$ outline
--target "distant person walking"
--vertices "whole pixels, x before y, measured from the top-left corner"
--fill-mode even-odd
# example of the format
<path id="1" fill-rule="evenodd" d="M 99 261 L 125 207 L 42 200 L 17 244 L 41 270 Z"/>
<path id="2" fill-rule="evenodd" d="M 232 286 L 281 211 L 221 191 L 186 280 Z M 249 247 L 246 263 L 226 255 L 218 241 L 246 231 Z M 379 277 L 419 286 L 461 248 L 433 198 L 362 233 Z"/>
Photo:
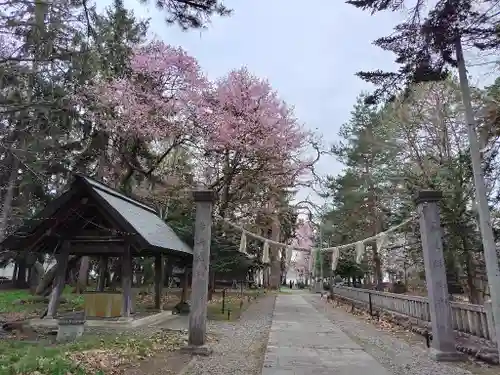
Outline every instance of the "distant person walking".
<path id="1" fill-rule="evenodd" d="M 293 289 L 293 282 L 291 279 L 289 282 L 290 289 Z"/>

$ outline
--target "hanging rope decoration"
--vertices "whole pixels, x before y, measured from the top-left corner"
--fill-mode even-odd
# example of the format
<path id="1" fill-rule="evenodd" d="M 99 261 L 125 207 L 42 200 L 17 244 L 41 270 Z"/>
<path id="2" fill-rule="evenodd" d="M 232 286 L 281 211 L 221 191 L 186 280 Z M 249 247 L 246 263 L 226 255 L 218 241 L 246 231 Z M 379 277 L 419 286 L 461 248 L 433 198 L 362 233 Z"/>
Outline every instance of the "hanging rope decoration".
<path id="1" fill-rule="evenodd" d="M 336 271 L 340 253 L 339 249 L 336 247 L 334 248 L 333 248 L 331 256 L 331 269 L 332 271 Z"/>
<path id="2" fill-rule="evenodd" d="M 254 239 L 264 242 L 266 241 L 276 247 L 280 247 L 281 248 L 289 246 L 294 250 L 303 252 L 307 253 L 311 252 L 311 248 L 300 247 L 296 246 L 291 246 L 287 244 L 271 240 L 264 237 L 251 232 L 249 232 L 242 227 L 220 216 L 216 215 L 216 218 L 223 221 L 230 226 L 240 231 L 245 231 L 246 235 Z M 332 252 L 334 248 L 338 248 L 340 250 L 351 248 L 359 242 L 364 243 L 370 242 L 377 239 L 381 236 L 386 235 L 402 227 L 412 221 L 415 218 L 412 216 L 399 224 L 390 228 L 384 232 L 379 233 L 376 235 L 369 237 L 357 242 L 331 247 L 322 248 L 317 250 L 324 252 Z"/>
<path id="3" fill-rule="evenodd" d="M 362 262 L 363 256 L 365 250 L 365 246 L 363 241 L 360 241 L 355 244 L 356 263 L 359 264 Z"/>
<path id="4" fill-rule="evenodd" d="M 388 234 L 404 226 L 413 220 L 413 216 L 394 226 L 385 231 L 357 242 L 333 247 L 322 248 L 314 250 L 310 248 L 291 246 L 287 244 L 271 240 L 246 230 L 242 227 L 222 217 L 217 215 L 216 218 L 223 221 L 232 227 L 242 232 L 242 236 L 240 242 L 240 252 L 248 255 L 246 250 L 247 242 L 247 236 L 263 242 L 262 263 L 270 263 L 270 259 L 269 248 L 270 244 L 279 248 L 286 248 L 287 263 L 291 263 L 291 254 L 293 250 L 309 253 L 309 275 L 314 274 L 314 266 L 316 259 L 320 252 L 332 252 L 332 270 L 336 269 L 341 250 L 355 247 L 356 263 L 361 263 L 365 249 L 365 243 L 375 240 L 379 249 L 385 247 L 388 239 Z"/>
<path id="5" fill-rule="evenodd" d="M 270 263 L 269 245 L 269 241 L 264 241 L 263 248 L 262 259 L 262 263 Z"/>
<path id="6" fill-rule="evenodd" d="M 239 251 L 240 252 L 248 255 L 247 248 L 247 239 L 246 232 L 242 230 L 241 235 Z"/>
<path id="7" fill-rule="evenodd" d="M 265 242 L 267 241 L 269 245 L 272 245 L 278 248 L 283 248 L 289 246 L 293 248 L 293 249 L 297 251 L 310 252 L 311 249 L 309 247 L 305 247 L 291 246 L 287 244 L 272 240 L 259 235 L 248 231 L 242 227 L 216 214 L 215 218 L 223 221 L 230 226 L 237 230 L 241 231 L 241 232 L 245 231 L 247 236 L 260 241 Z"/>
<path id="8" fill-rule="evenodd" d="M 377 250 L 379 251 L 385 247 L 387 243 L 388 239 L 388 237 L 386 233 L 382 233 L 377 237 L 376 242 Z"/>

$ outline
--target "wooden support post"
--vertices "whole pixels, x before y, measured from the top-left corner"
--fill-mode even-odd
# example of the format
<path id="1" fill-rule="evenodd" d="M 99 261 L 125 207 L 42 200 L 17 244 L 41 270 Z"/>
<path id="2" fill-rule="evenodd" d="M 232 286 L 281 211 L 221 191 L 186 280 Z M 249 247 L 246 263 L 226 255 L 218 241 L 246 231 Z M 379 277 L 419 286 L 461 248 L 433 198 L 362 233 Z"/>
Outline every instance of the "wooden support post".
<path id="1" fill-rule="evenodd" d="M 57 267 L 56 272 L 53 289 L 52 289 L 45 319 L 52 319 L 56 316 L 59 303 L 61 295 L 64 289 L 66 281 L 66 274 L 68 263 L 70 250 L 70 246 L 71 246 L 69 241 L 64 241 L 61 248 L 60 252 L 56 254 Z"/>
<path id="2" fill-rule="evenodd" d="M 168 295 L 170 286 L 170 280 L 172 276 L 173 272 L 173 258 L 166 258 L 164 262 L 164 279 L 166 279 L 166 288 L 165 295 Z"/>
<path id="3" fill-rule="evenodd" d="M 189 281 L 189 270 L 188 266 L 185 266 L 184 272 L 181 283 L 182 290 L 181 293 L 181 302 L 186 303 L 187 303 L 188 299 Z"/>
<path id="4" fill-rule="evenodd" d="M 165 261 L 165 276 L 165 286 L 168 287 L 170 286 L 170 281 L 173 275 L 173 263 L 174 259 L 172 258 L 166 258 Z"/>
<path id="5" fill-rule="evenodd" d="M 99 275 L 98 280 L 97 291 L 102 292 L 104 291 L 106 285 L 106 281 L 108 265 L 108 257 L 103 255 L 100 259 L 99 264 Z"/>
<path id="6" fill-rule="evenodd" d="M 15 285 L 17 285 L 17 279 L 18 271 L 18 267 L 19 267 L 17 262 L 15 262 L 12 278 L 12 283 Z"/>
<path id="7" fill-rule="evenodd" d="M 212 219 L 212 212 L 215 196 L 212 191 L 195 191 L 193 195 L 196 206 L 195 233 L 194 237 L 193 260 L 191 304 L 191 311 L 189 317 L 189 323 L 188 344 L 192 346 L 201 346 L 205 344 L 206 338 L 207 304 L 209 277 L 210 251 Z"/>
<path id="8" fill-rule="evenodd" d="M 131 311 L 132 293 L 132 264 L 131 247 L 128 243 L 124 246 L 124 250 L 122 258 L 122 276 L 121 274 L 122 282 L 123 304 L 121 314 L 123 318 L 130 318 Z"/>
<path id="9" fill-rule="evenodd" d="M 160 310 L 162 309 L 161 302 L 163 282 L 164 280 L 164 262 L 162 254 L 157 254 L 155 257 L 154 269 L 155 275 L 154 273 L 155 281 L 155 309 Z"/>
<path id="10" fill-rule="evenodd" d="M 448 291 L 442 241 L 442 231 L 440 223 L 440 213 L 438 203 L 442 197 L 442 193 L 437 191 L 421 191 L 415 199 L 419 220 L 424 262 L 433 340 L 430 350 L 430 354 L 432 358 L 438 361 L 455 361 L 463 358 L 462 354 L 458 352 L 455 347 L 455 335 L 452 326 L 452 317 Z"/>

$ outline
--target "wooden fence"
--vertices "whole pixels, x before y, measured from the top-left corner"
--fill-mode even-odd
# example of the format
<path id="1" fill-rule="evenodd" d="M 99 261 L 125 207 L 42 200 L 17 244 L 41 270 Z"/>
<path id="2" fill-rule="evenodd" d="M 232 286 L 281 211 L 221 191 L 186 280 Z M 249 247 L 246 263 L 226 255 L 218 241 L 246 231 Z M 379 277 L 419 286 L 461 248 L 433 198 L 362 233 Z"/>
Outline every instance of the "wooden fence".
<path id="1" fill-rule="evenodd" d="M 373 308 L 394 313 L 416 319 L 421 322 L 430 322 L 429 304 L 426 297 L 413 296 L 348 287 L 334 286 L 332 291 L 334 295 L 340 296 L 348 300 L 354 301 L 365 304 L 368 309 L 371 305 Z M 466 303 L 451 302 L 452 318 L 452 323 L 454 330 L 471 335 L 492 341 L 494 341 L 494 334 L 493 317 L 491 307 L 491 303 L 487 302 L 484 306 Z"/>

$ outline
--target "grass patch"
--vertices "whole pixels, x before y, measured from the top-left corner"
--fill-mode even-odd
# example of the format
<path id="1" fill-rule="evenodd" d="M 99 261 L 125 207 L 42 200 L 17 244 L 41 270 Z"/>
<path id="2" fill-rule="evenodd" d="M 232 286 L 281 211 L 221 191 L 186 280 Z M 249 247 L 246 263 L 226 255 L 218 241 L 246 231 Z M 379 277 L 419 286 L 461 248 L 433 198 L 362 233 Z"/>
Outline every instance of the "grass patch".
<path id="1" fill-rule="evenodd" d="M 48 297 L 36 296 L 31 295 L 28 290 L 6 290 L 4 291 L 0 291 L 0 314 L 14 314 L 18 313 L 22 318 L 23 313 L 27 314 L 41 312 L 47 305 L 48 301 Z M 61 311 L 72 311 L 80 309 L 83 309 L 83 296 L 72 293 L 72 287 L 67 287 L 63 292 L 62 298 L 63 296 L 64 302 L 60 306 Z"/>
<path id="2" fill-rule="evenodd" d="M 29 319 L 35 317 L 43 312 L 48 303 L 48 297 L 32 296 L 28 290 L 6 290 L 0 292 L 0 313 L 7 321 Z M 80 311 L 84 309 L 84 296 L 80 294 L 73 294 L 73 287 L 67 286 L 63 292 L 61 303 L 59 307 L 59 312 L 72 311 Z M 240 289 L 226 289 L 226 298 L 227 306 L 230 308 L 235 319 L 239 318 L 239 311 Z M 154 293 L 148 293 L 146 294 L 136 295 L 136 311 L 141 312 L 147 312 L 154 308 Z M 171 310 L 180 300 L 181 290 L 165 290 L 161 300 L 161 304 L 163 309 Z M 248 304 L 248 296 L 256 298 L 265 293 L 261 290 L 251 289 L 244 289 L 243 294 L 244 305 Z M 216 314 L 217 307 L 213 307 L 209 306 L 210 316 L 218 320 L 223 319 L 221 312 Z M 222 290 L 218 289 L 213 295 L 213 301 L 216 303 L 222 301 Z M 239 301 L 232 304 L 231 300 Z M 191 292 L 188 290 L 188 299 Z M 224 319 L 228 319 L 226 314 Z M 136 290 L 139 292 L 140 288 Z"/>
<path id="3" fill-rule="evenodd" d="M 42 375 L 91 375 L 120 374 L 126 365 L 152 356 L 161 351 L 173 351 L 185 344 L 185 336 L 179 332 L 159 331 L 149 336 L 133 336 L 125 334 L 111 335 L 94 335 L 84 336 L 77 342 L 52 346 L 39 344 L 35 344 L 13 341 L 0 341 L 0 375 L 19 375 L 23 374 Z"/>
<path id="4" fill-rule="evenodd" d="M 49 297 L 33 296 L 26 290 L 6 290 L 0 292 L 0 314 L 9 320 L 18 320 L 31 318 L 41 313 L 47 306 Z M 71 292 L 75 289 L 67 285 L 63 293 L 61 303 L 59 307 L 59 312 L 70 311 L 79 311 L 84 309 L 84 296 L 81 294 L 75 294 Z M 154 308 L 154 293 L 140 294 L 136 294 L 136 308 L 138 312 L 146 312 Z M 181 290 L 165 290 L 161 300 L 161 304 L 163 308 L 168 310 L 173 308 L 180 300 Z M 241 298 L 240 289 L 232 289 L 228 288 L 226 291 L 226 301 L 237 299 L 237 306 L 229 306 L 233 312 L 239 311 L 239 299 Z M 244 303 L 247 304 L 248 296 L 256 298 L 265 294 L 263 290 L 253 289 L 244 289 L 243 294 Z M 213 300 L 217 302 L 222 300 L 222 290 L 218 289 L 213 295 Z M 140 288 L 137 288 L 136 292 L 140 292 Z M 190 291 L 188 291 L 188 299 L 190 295 Z M 216 311 L 215 307 L 210 309 Z"/>
<path id="5" fill-rule="evenodd" d="M 32 304 L 15 304 L 16 301 L 23 300 L 27 300 L 25 301 L 31 300 L 32 296 L 30 295 L 28 291 L 22 290 L 8 290 L 4 291 L 0 291 L 0 313 L 13 312 L 18 312 L 23 311 L 32 306 Z"/>

